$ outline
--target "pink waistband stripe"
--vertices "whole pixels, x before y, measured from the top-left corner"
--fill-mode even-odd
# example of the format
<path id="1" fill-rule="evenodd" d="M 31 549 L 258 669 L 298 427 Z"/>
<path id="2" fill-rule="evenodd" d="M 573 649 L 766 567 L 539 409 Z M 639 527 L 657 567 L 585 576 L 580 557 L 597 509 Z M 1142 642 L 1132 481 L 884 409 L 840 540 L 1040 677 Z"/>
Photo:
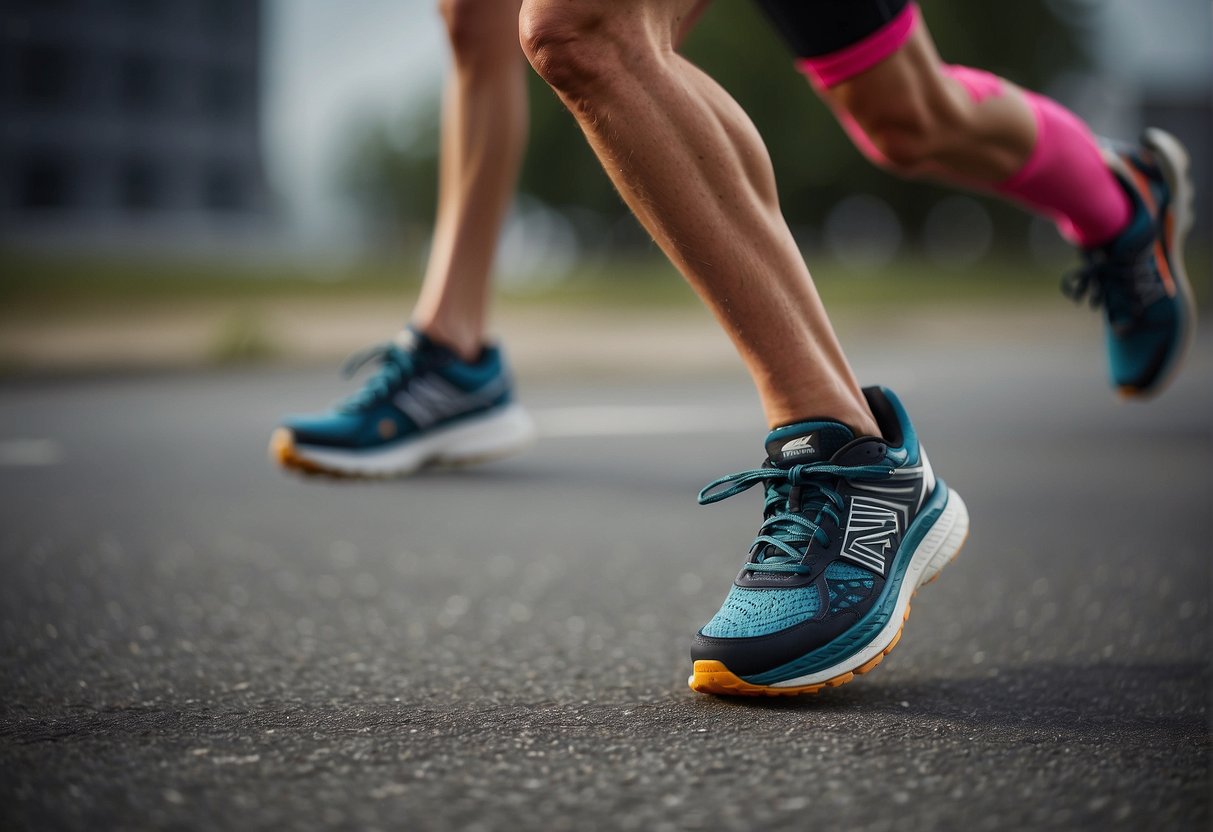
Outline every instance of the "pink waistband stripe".
<path id="1" fill-rule="evenodd" d="M 904 45 L 916 27 L 920 14 L 916 3 L 910 3 L 884 26 L 862 40 L 843 49 L 825 55 L 797 60 L 796 65 L 816 86 L 827 89 L 842 83 L 874 66 L 889 57 Z"/>

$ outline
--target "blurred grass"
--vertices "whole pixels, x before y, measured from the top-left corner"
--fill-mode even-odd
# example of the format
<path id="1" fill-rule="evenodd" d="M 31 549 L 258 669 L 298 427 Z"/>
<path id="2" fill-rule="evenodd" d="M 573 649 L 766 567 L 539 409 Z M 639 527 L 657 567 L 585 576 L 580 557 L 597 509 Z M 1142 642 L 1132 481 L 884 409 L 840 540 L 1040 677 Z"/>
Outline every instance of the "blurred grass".
<path id="1" fill-rule="evenodd" d="M 239 309 L 222 321 L 213 340 L 206 363 L 217 365 L 231 365 L 265 361 L 275 357 L 279 351 L 267 329 L 264 317 L 256 309 Z"/>
<path id="2" fill-rule="evenodd" d="M 5 318 L 22 312 L 103 314 L 109 307 L 129 311 L 132 305 L 187 304 L 191 302 L 253 303 L 284 298 L 330 302 L 384 298 L 396 303 L 416 295 L 420 277 L 416 258 L 319 267 L 312 264 L 279 262 L 261 264 L 144 258 L 56 257 L 0 252 L 0 304 Z M 1028 303 L 1056 297 L 1058 277 L 1074 263 L 1043 265 L 1020 260 L 990 260 L 967 269 L 941 268 L 919 258 L 907 257 L 890 266 L 859 271 L 827 258 L 810 256 L 815 281 L 827 305 L 898 306 L 926 303 Z M 497 295 L 503 304 L 582 304 L 594 307 L 679 306 L 699 303 L 673 268 L 657 255 L 583 267 L 561 280 L 500 281 Z M 1209 256 L 1192 258 L 1192 273 L 1208 274 Z M 1207 281 L 1198 281 L 1198 295 L 1207 303 Z"/>
<path id="3" fill-rule="evenodd" d="M 405 321 L 419 286 L 419 258 L 337 265 L 36 256 L 0 251 L 0 377 L 32 372 L 119 371 L 144 367 L 197 367 L 273 361 L 326 363 L 391 331 Z M 573 341 L 586 340 L 584 359 L 601 352 L 600 345 L 608 335 L 650 338 L 677 330 L 681 345 L 690 349 L 692 333 L 717 333 L 699 300 L 667 262 L 656 256 L 588 263 L 562 280 L 497 281 L 496 322 L 512 333 L 512 340 L 529 333 L 543 342 L 529 346 L 540 357 L 558 341 L 566 351 Z M 904 257 L 891 267 L 860 270 L 810 254 L 815 282 L 839 331 L 868 326 L 874 314 L 889 325 L 958 312 L 979 329 L 1011 314 L 1035 326 L 1069 306 L 1058 292 L 1058 279 L 1072 264 L 1041 265 L 1018 260 L 993 260 L 969 269 L 942 269 L 918 258 Z M 1190 259 L 1199 298 L 1208 307 L 1209 256 Z"/>
<path id="4" fill-rule="evenodd" d="M 274 352 L 260 319 L 281 304 L 318 309 L 355 309 L 382 303 L 406 313 L 420 286 L 420 257 L 336 264 L 186 260 L 148 257 L 54 256 L 0 250 L 0 325 L 8 321 L 101 321 L 146 313 L 149 319 L 160 313 L 186 314 L 195 309 L 224 319 L 212 342 L 215 360 L 265 358 Z M 969 268 L 942 268 L 919 257 L 903 257 L 890 266 L 857 269 L 827 258 L 810 255 L 815 283 L 831 313 L 849 314 L 928 307 L 1028 306 L 1059 301 L 1059 278 L 1077 262 L 1039 263 L 995 257 Z M 496 306 L 503 309 L 657 310 L 701 307 L 699 300 L 672 266 L 655 252 L 647 256 L 586 263 L 562 279 L 498 280 L 495 289 Z M 1207 250 L 1189 256 L 1189 269 L 1200 306 L 1208 308 L 1211 259 Z"/>
<path id="5" fill-rule="evenodd" d="M 121 304 L 164 301 L 219 300 L 237 301 L 281 297 L 315 297 L 322 298 L 399 292 L 408 280 L 402 282 L 400 268 L 383 264 L 323 269 L 300 263 L 243 263 L 225 259 L 207 260 L 146 257 L 124 258 L 101 256 L 44 256 L 0 252 L 0 301 L 15 304 L 37 304 L 48 300 L 67 305 L 89 305 L 109 301 Z"/>

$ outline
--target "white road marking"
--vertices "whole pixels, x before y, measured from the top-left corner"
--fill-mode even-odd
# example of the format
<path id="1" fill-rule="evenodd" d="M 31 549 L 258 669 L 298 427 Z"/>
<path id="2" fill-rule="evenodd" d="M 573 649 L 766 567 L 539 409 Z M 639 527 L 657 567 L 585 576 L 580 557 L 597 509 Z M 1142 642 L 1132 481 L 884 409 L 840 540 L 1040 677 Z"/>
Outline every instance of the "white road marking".
<path id="1" fill-rule="evenodd" d="M 56 465 L 63 461 L 64 453 L 61 444 L 54 440 L 48 439 L 15 438 L 0 440 L 0 466 L 15 467 L 32 467 Z"/>
<path id="2" fill-rule="evenodd" d="M 761 432 L 765 429 L 761 411 L 755 406 L 739 406 L 723 407 L 710 405 L 700 406 L 674 405 L 593 405 L 546 408 L 532 411 L 541 437 L 552 438 L 651 435 L 676 435 L 733 432 Z"/>

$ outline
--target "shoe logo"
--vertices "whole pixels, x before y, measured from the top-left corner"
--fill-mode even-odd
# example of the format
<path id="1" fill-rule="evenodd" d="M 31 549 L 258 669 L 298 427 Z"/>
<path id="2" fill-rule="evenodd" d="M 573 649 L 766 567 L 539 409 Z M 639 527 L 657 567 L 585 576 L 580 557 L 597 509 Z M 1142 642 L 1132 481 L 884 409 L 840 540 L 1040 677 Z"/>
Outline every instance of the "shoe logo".
<path id="1" fill-rule="evenodd" d="M 816 454 L 817 450 L 814 443 L 816 442 L 816 433 L 809 433 L 811 434 L 791 440 L 783 445 L 780 450 L 781 457 L 785 459 L 803 454 Z"/>
<path id="2" fill-rule="evenodd" d="M 883 502 L 853 495 L 845 535 L 842 556 L 884 575 L 886 571 L 888 556 L 900 538 L 902 509 Z"/>
<path id="3" fill-rule="evenodd" d="M 475 391 L 464 391 L 433 374 L 411 379 L 407 389 L 398 392 L 393 398 L 394 405 L 404 413 L 420 428 L 424 429 L 444 420 L 489 406 L 507 389 L 508 383 L 504 376 L 498 376 Z"/>

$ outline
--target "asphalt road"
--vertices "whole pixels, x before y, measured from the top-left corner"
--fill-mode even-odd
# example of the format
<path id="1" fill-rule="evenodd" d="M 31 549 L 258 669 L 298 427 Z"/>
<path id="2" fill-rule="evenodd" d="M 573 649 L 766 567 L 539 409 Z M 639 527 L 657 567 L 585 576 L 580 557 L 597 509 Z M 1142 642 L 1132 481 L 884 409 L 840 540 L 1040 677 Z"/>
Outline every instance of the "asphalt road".
<path id="1" fill-rule="evenodd" d="M 0 387 L 0 669 L 0 827 L 7 829 L 197 828 L 568 829 L 1209 829 L 1210 818 L 1210 570 L 1213 385 L 1207 338 L 1179 386 L 1149 406 L 1118 405 L 1098 377 L 1098 347 L 1046 339 L 1034 346 L 954 344 L 928 336 L 923 345 L 874 344 L 856 355 L 861 374 L 899 388 L 941 475 L 967 499 L 973 532 L 960 558 L 917 598 L 902 643 L 874 673 L 816 697 L 774 702 L 704 698 L 686 689 L 688 637 L 715 611 L 759 522 L 754 493 L 703 509 L 693 496 L 711 478 L 758 463 L 763 425 L 744 379 L 543 381 L 523 388 L 548 435 L 526 457 L 389 484 L 301 481 L 267 465 L 263 445 L 278 413 L 322 403 L 343 389 L 329 373 L 256 371 L 10 384 Z"/>

